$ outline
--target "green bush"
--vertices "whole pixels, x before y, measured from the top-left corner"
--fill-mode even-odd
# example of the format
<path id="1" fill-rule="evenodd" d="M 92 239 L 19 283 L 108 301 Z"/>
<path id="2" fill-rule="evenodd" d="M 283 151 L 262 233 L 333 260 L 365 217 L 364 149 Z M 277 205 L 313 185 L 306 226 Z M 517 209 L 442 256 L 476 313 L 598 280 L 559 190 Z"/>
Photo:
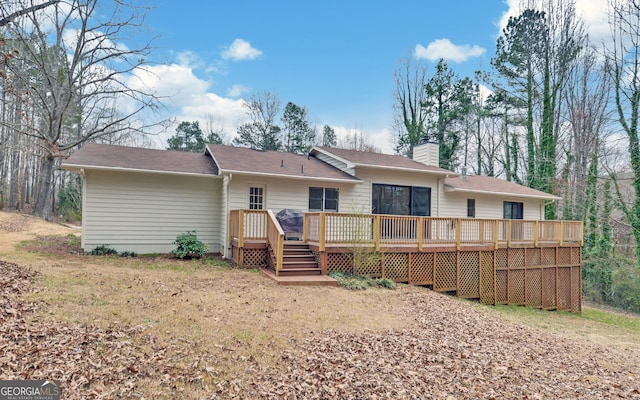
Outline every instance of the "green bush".
<path id="1" fill-rule="evenodd" d="M 629 311 L 640 314 L 640 268 L 634 263 L 622 263 L 613 271 L 612 286 L 612 302 L 614 306 Z"/>
<path id="2" fill-rule="evenodd" d="M 178 247 L 169 253 L 181 259 L 188 258 L 202 258 L 206 254 L 208 249 L 206 245 L 197 238 L 196 231 L 194 230 L 179 234 L 173 243 Z"/>
<path id="3" fill-rule="evenodd" d="M 396 287 L 396 286 L 395 282 L 389 279 L 386 278 L 378 280 L 378 285 L 380 286 L 389 289 L 395 289 Z"/>
<path id="4" fill-rule="evenodd" d="M 384 278 L 385 279 L 376 279 L 366 276 L 347 273 L 336 272 L 330 274 L 330 277 L 337 280 L 339 286 L 344 287 L 350 290 L 365 290 L 370 287 L 382 287 L 390 289 L 395 289 L 396 285 L 392 280 Z"/>
<path id="5" fill-rule="evenodd" d="M 594 302 L 611 306 L 636 313 L 640 313 L 640 269 L 634 261 L 613 253 L 610 257 L 586 257 L 583 261 L 583 295 L 585 299 Z"/>
<path id="6" fill-rule="evenodd" d="M 58 200 L 56 206 L 56 213 L 60 215 L 65 221 L 80 221 L 82 217 L 82 211 L 81 207 L 82 203 L 82 186 L 80 178 L 77 177 L 70 180 L 58 193 Z"/>
<path id="7" fill-rule="evenodd" d="M 89 253 L 92 255 L 102 256 L 109 255 L 116 255 L 119 253 L 114 249 L 112 248 L 107 245 L 101 245 L 96 247 Z"/>
<path id="8" fill-rule="evenodd" d="M 120 258 L 121 257 L 137 257 L 137 253 L 132 251 L 123 251 L 119 253 Z"/>

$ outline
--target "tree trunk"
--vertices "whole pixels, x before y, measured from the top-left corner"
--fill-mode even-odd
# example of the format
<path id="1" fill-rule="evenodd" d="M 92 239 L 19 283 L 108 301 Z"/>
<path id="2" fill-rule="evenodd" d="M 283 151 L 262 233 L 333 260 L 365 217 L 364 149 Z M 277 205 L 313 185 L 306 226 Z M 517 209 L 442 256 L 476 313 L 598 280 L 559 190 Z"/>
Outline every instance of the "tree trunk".
<path id="1" fill-rule="evenodd" d="M 52 204 L 54 172 L 54 168 L 56 160 L 53 155 L 48 155 L 42 162 L 43 164 L 40 172 L 41 180 L 38 191 L 34 214 L 48 221 L 51 219 L 52 209 Z"/>
<path id="2" fill-rule="evenodd" d="M 17 209 L 18 207 L 19 178 L 20 164 L 20 155 L 19 144 L 14 141 L 14 148 L 12 154 L 10 171 L 10 175 L 9 204 L 9 209 Z M 15 139 L 19 139 L 16 135 Z"/>

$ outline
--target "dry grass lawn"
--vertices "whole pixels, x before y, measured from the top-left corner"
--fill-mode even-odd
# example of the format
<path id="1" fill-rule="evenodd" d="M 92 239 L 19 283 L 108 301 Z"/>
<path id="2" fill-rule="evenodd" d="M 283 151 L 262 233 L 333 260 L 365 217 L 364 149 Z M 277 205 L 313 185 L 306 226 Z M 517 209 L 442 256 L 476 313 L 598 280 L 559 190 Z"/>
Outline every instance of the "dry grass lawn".
<path id="1" fill-rule="evenodd" d="M 160 398 L 413 398 L 417 397 L 488 398 L 584 397 L 589 398 L 640 397 L 640 318 L 586 308 L 582 315 L 540 311 L 517 307 L 488 307 L 438 294 L 423 288 L 401 285 L 395 290 L 377 289 L 355 292 L 339 288 L 313 287 L 280 287 L 257 271 L 235 269 L 214 256 L 202 261 L 181 261 L 162 256 L 145 256 L 132 258 L 87 256 L 78 253 L 79 230 L 14 213 L 0 212 L 0 261 L 37 271 L 29 290 L 17 290 L 6 302 L 24 304 L 21 315 L 0 316 L 4 334 L 0 343 L 0 378 L 62 378 L 66 398 L 102 398 L 125 397 Z M 54 345 L 65 365 L 35 363 L 37 352 Z M 536 372 L 548 357 L 550 371 L 567 371 L 566 386 L 553 384 L 555 377 Z M 526 376 L 535 376 L 542 386 L 526 383 Z M 72 346 L 64 336 L 81 336 Z M 506 362 L 510 353 L 519 363 Z M 368 380 L 387 382 L 376 386 Z M 17 337 L 27 335 L 23 344 Z"/>

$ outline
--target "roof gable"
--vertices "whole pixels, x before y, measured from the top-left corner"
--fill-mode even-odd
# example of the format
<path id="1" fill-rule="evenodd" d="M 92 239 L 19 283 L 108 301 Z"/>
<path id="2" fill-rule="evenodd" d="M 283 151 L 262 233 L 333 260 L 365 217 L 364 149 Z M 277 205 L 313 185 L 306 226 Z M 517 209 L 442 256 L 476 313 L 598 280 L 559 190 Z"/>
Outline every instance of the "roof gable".
<path id="1" fill-rule="evenodd" d="M 63 167 L 67 169 L 76 169 L 85 168 L 113 170 L 122 170 L 148 172 L 157 172 L 194 175 L 207 175 L 216 176 L 218 172 L 216 165 L 210 157 L 201 153 L 162 150 L 102 144 L 86 144 L 62 163 Z"/>
<path id="2" fill-rule="evenodd" d="M 353 150 L 342 149 L 319 146 L 314 146 L 311 150 L 310 154 L 321 153 L 327 155 L 345 163 L 351 168 L 361 166 L 359 167 L 380 168 L 394 170 L 411 170 L 421 172 L 425 172 L 443 175 L 457 176 L 457 173 L 441 168 L 424 164 L 403 156 Z"/>
<path id="3" fill-rule="evenodd" d="M 474 175 L 469 175 L 464 178 L 460 177 L 448 178 L 444 179 L 445 190 L 472 193 L 479 193 L 529 198 L 534 198 L 550 200 L 560 200 L 560 197 L 518 184 L 494 177 Z"/>
<path id="4" fill-rule="evenodd" d="M 258 175 L 267 175 L 303 179 L 314 179 L 339 181 L 360 182 L 359 179 L 327 164 L 316 158 L 287 152 L 254 150 L 249 148 L 220 145 L 207 145 L 207 151 L 212 157 L 219 168 L 220 173 L 234 173 Z"/>

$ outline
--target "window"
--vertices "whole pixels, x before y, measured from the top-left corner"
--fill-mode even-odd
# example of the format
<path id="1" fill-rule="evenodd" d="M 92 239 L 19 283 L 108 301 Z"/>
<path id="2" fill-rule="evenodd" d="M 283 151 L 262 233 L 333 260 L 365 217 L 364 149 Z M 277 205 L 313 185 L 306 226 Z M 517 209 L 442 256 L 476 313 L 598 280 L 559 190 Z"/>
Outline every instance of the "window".
<path id="1" fill-rule="evenodd" d="M 514 202 L 504 201 L 503 204 L 503 219 L 523 219 L 523 202 Z"/>
<path id="2" fill-rule="evenodd" d="M 431 188 L 380 184 L 372 184 L 372 213 L 377 214 L 407 215 L 426 216 L 430 216 L 431 192 Z"/>
<path id="3" fill-rule="evenodd" d="M 249 210 L 260 210 L 264 209 L 264 187 L 249 187 Z"/>
<path id="4" fill-rule="evenodd" d="M 475 199 L 467 199 L 467 217 L 470 218 L 475 218 Z"/>
<path id="5" fill-rule="evenodd" d="M 339 190 L 335 188 L 309 187 L 309 211 L 331 211 L 338 212 L 338 204 Z"/>

